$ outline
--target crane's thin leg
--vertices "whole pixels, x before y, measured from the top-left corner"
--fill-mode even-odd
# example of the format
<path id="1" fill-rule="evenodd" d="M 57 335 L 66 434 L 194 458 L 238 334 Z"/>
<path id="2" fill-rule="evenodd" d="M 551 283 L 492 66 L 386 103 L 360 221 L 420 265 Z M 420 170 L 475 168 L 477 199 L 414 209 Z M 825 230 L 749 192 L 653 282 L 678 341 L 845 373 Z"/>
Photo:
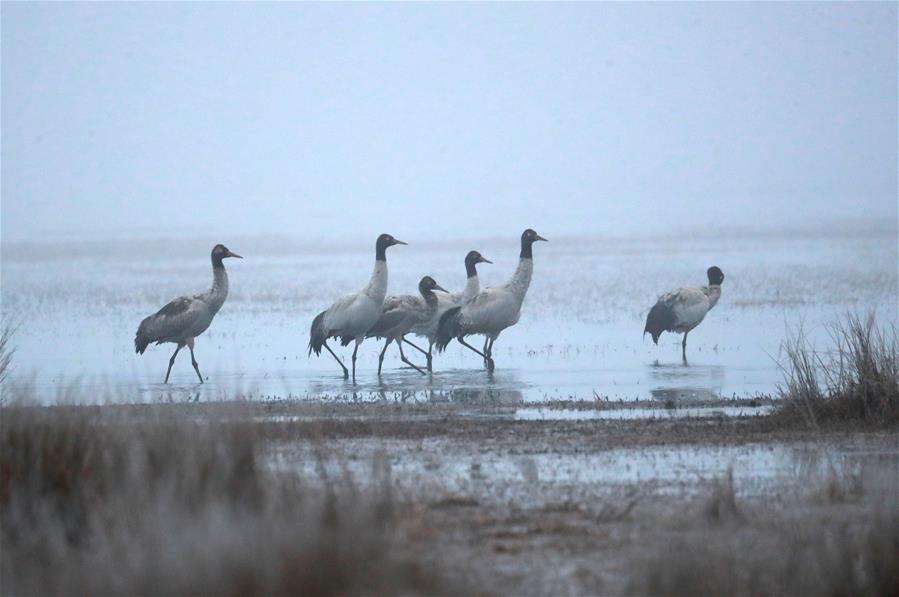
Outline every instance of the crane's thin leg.
<path id="1" fill-rule="evenodd" d="M 688 331 L 684 333 L 684 334 L 682 342 L 682 355 L 683 361 L 686 365 L 687 360 L 686 356 L 686 352 L 687 336 L 689 332 Z"/>
<path id="2" fill-rule="evenodd" d="M 327 344 L 326 341 L 322 344 L 334 358 L 342 368 L 343 372 L 344 379 L 347 379 L 349 377 L 348 370 L 339 358 Z"/>
<path id="3" fill-rule="evenodd" d="M 495 339 L 491 338 L 488 346 L 486 352 L 487 357 L 486 362 L 486 366 L 488 371 L 492 371 L 496 368 L 492 357 L 492 350 Z"/>
<path id="4" fill-rule="evenodd" d="M 428 354 L 425 350 L 403 337 L 402 341 L 408 344 L 423 354 Z"/>
<path id="5" fill-rule="evenodd" d="M 379 355 L 378 376 L 381 376 L 382 365 L 387 349 L 392 341 L 391 339 L 387 339 L 383 348 Z"/>
<path id="6" fill-rule="evenodd" d="M 352 355 L 352 379 L 354 384 L 356 381 L 356 366 L 357 354 L 358 348 L 362 341 L 363 340 L 357 340 Z"/>
<path id="7" fill-rule="evenodd" d="M 431 372 L 433 371 L 432 366 L 432 354 L 433 342 L 429 342 L 429 346 L 427 354 L 427 369 L 430 373 Z"/>
<path id="8" fill-rule="evenodd" d="M 194 347 L 194 342 L 192 338 L 186 341 L 190 351 L 192 364 L 197 374 L 201 384 L 204 383 L 202 376 L 198 367 L 198 364 L 195 358 L 193 349 Z"/>
<path id="9" fill-rule="evenodd" d="M 184 345 L 180 343 L 178 343 L 174 352 L 170 359 L 164 383 L 167 385 L 171 369 L 175 361 L 176 356 L 180 350 Z"/>
<path id="10" fill-rule="evenodd" d="M 485 340 L 483 349 L 483 353 L 486 355 L 490 354 L 488 352 L 489 337 L 485 337 Z M 484 361 L 485 368 L 487 365 L 487 356 L 485 356 Z"/>
<path id="11" fill-rule="evenodd" d="M 402 361 L 418 371 L 419 372 L 424 375 L 427 373 L 414 364 L 405 357 L 402 346 L 402 342 L 397 342 L 399 349 Z"/>
<path id="12" fill-rule="evenodd" d="M 456 339 L 463 345 L 482 357 L 486 361 L 487 357 L 486 354 L 478 350 L 467 343 L 465 342 L 463 338 L 460 337 Z"/>

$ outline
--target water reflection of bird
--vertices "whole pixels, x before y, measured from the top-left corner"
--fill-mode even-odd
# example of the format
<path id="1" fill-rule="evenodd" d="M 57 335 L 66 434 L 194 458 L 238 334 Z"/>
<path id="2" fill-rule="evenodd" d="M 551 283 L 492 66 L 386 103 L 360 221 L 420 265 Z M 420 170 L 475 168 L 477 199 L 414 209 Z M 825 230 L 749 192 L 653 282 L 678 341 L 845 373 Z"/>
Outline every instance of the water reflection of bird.
<path id="1" fill-rule="evenodd" d="M 327 309 L 316 316 L 310 327 L 309 353 L 320 355 L 323 346 L 341 366 L 345 378 L 349 377 L 347 368 L 326 343 L 328 338 L 339 337 L 344 347 L 354 340 L 355 345 L 352 357 L 352 369 L 354 383 L 358 347 L 364 340 L 368 331 L 377 321 L 381 315 L 388 282 L 388 273 L 386 259 L 386 249 L 391 246 L 404 243 L 387 234 L 381 234 L 376 241 L 376 257 L 374 269 L 369 282 L 363 289 L 340 298 Z"/>
<path id="2" fill-rule="evenodd" d="M 530 228 L 522 233 L 519 265 L 511 278 L 506 284 L 484 290 L 467 303 L 459 307 L 453 307 L 442 316 L 439 324 L 436 344 L 439 351 L 443 351 L 453 338 L 482 357 L 488 370 L 493 370 L 492 348 L 496 339 L 503 330 L 517 323 L 525 295 L 529 287 L 533 271 L 533 262 L 532 247 L 534 242 L 547 240 Z M 465 342 L 464 337 L 473 334 L 483 334 L 486 338 L 483 353 Z"/>
<path id="3" fill-rule="evenodd" d="M 412 328 L 412 332 L 417 335 L 428 339 L 429 343 L 427 352 L 404 338 L 404 341 L 426 355 L 428 371 L 432 371 L 432 349 L 437 337 L 437 333 L 440 319 L 445 312 L 451 308 L 462 305 L 473 299 L 480 291 L 479 279 L 476 267 L 478 263 L 493 263 L 481 255 L 478 251 L 472 250 L 466 256 L 464 260 L 467 278 L 465 286 L 461 292 L 437 295 L 437 309 L 428 320 Z"/>
<path id="4" fill-rule="evenodd" d="M 212 249 L 211 256 L 213 271 L 213 286 L 208 292 L 191 296 L 184 296 L 174 299 L 156 313 L 145 318 L 140 324 L 135 337 L 135 351 L 142 355 L 150 343 L 162 344 L 168 342 L 176 343 L 176 349 L 170 359 L 165 379 L 167 384 L 171 369 L 178 353 L 185 345 L 189 347 L 193 366 L 201 383 L 204 383 L 194 355 L 194 339 L 207 329 L 227 298 L 228 290 L 228 277 L 223 264 L 223 259 L 229 257 L 242 258 L 219 243 Z"/>
<path id="5" fill-rule="evenodd" d="M 393 296 L 385 299 L 381 316 L 365 336 L 386 339 L 385 345 L 379 355 L 378 375 L 380 375 L 385 354 L 391 342 L 396 342 L 400 352 L 401 360 L 423 374 L 426 373 L 406 358 L 402 346 L 404 336 L 412 330 L 414 326 L 423 324 L 433 317 L 437 313 L 438 305 L 438 297 L 434 293 L 435 289 L 447 293 L 431 276 L 424 276 L 418 286 L 420 296 L 410 295 Z"/>
<path id="6" fill-rule="evenodd" d="M 722 270 L 716 266 L 712 266 L 707 271 L 709 286 L 679 288 L 662 295 L 650 311 L 647 317 L 644 334 L 650 333 L 655 345 L 663 331 L 683 333 L 682 348 L 682 358 L 686 363 L 686 342 L 688 333 L 702 322 L 707 313 L 716 305 L 721 295 L 721 284 L 725 278 Z"/>

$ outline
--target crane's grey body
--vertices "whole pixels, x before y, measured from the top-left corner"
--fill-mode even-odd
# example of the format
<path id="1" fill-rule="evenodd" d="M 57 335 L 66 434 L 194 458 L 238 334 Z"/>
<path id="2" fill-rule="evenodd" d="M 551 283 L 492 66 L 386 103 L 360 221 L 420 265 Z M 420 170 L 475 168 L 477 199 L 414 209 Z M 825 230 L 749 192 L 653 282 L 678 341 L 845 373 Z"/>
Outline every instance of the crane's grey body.
<path id="1" fill-rule="evenodd" d="M 663 294 L 648 313 L 644 333 L 650 333 L 655 345 L 663 332 L 683 333 L 682 348 L 682 358 L 686 363 L 686 341 L 688 333 L 700 324 L 711 309 L 715 307 L 721 296 L 721 284 L 725 277 L 719 267 L 713 266 L 707 270 L 709 286 L 679 288 Z"/>
<path id="2" fill-rule="evenodd" d="M 154 314 L 145 318 L 140 324 L 135 337 L 135 351 L 142 355 L 149 344 L 176 343 L 177 347 L 170 360 L 165 380 L 167 383 L 175 358 L 182 347 L 188 346 L 191 352 L 192 364 L 201 383 L 203 382 L 193 351 L 195 338 L 206 331 L 227 298 L 229 288 L 228 277 L 222 261 L 226 257 L 239 257 L 220 244 L 212 249 L 213 285 L 209 291 L 191 296 L 184 296 L 174 299 Z"/>
<path id="3" fill-rule="evenodd" d="M 385 339 L 385 344 L 379 356 L 378 374 L 380 375 L 384 356 L 391 342 L 396 342 L 399 348 L 401 360 L 421 373 L 425 373 L 422 369 L 413 364 L 405 357 L 402 346 L 405 335 L 409 333 L 417 326 L 421 326 L 434 317 L 438 309 L 438 297 L 433 290 L 445 291 L 431 277 L 425 276 L 419 283 L 419 295 L 407 295 L 388 297 L 384 302 L 382 313 L 378 320 L 367 333 L 365 337 L 373 337 Z"/>
<path id="4" fill-rule="evenodd" d="M 343 347 L 355 341 L 355 345 L 352 357 L 353 381 L 355 381 L 355 366 L 358 348 L 365 338 L 367 333 L 378 320 L 381 315 L 388 284 L 388 273 L 386 259 L 386 248 L 398 244 L 407 244 L 383 233 L 376 241 L 376 258 L 373 272 L 368 284 L 361 290 L 344 296 L 335 301 L 328 309 L 318 314 L 313 321 L 310 330 L 309 353 L 319 355 L 323 347 L 335 358 L 343 370 L 344 378 L 349 378 L 349 372 L 343 363 L 326 343 L 328 338 L 340 338 Z"/>
<path id="5" fill-rule="evenodd" d="M 529 228 L 522 234 L 520 260 L 515 272 L 507 283 L 481 291 L 472 299 L 461 306 L 452 308 L 443 315 L 439 324 L 437 342 L 438 350 L 443 351 L 454 337 L 464 346 L 482 356 L 488 370 L 492 370 L 494 366 L 492 355 L 493 344 L 502 331 L 518 322 L 524 299 L 529 288 L 533 272 L 532 246 L 534 242 L 547 240 Z M 464 341 L 465 337 L 474 334 L 484 335 L 486 339 L 483 352 L 472 347 Z"/>

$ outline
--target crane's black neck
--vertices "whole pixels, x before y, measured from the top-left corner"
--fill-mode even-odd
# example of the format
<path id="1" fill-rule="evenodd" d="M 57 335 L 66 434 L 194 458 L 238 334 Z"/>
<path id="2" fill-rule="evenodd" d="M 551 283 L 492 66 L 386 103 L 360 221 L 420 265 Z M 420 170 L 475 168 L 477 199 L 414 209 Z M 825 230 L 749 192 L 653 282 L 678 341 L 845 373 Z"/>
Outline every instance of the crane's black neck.
<path id="1" fill-rule="evenodd" d="M 433 290 L 428 289 L 421 292 L 423 298 L 428 305 L 433 305 L 437 303 L 438 299 L 436 295 Z"/>
<path id="2" fill-rule="evenodd" d="M 382 261 L 386 263 L 386 251 L 388 244 L 384 243 L 379 240 L 376 244 L 376 261 Z"/>
<path id="3" fill-rule="evenodd" d="M 223 259 L 221 256 L 214 255 L 212 258 L 212 265 L 214 270 L 220 269 L 224 270 Z"/>
<path id="4" fill-rule="evenodd" d="M 520 259 L 532 259 L 533 257 L 532 251 L 533 241 L 528 239 L 522 238 L 521 242 L 521 246 Z"/>
<path id="5" fill-rule="evenodd" d="M 476 263 L 477 263 L 475 259 L 466 258 L 465 262 L 467 277 L 469 278 L 476 277 L 478 274 L 476 268 Z"/>

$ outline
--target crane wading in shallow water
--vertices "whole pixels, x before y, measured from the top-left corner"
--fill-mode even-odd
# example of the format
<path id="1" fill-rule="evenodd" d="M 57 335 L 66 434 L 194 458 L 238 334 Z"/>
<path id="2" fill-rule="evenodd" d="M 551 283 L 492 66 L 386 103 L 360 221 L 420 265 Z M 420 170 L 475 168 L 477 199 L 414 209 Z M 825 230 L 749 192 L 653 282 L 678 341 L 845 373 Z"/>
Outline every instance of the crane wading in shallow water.
<path id="1" fill-rule="evenodd" d="M 212 249 L 211 256 L 213 272 L 213 285 L 209 291 L 192 296 L 177 297 L 154 314 L 145 318 L 140 324 L 135 337 L 135 352 L 142 355 L 149 344 L 155 342 L 157 345 L 168 342 L 176 343 L 176 349 L 170 359 L 164 383 L 168 382 L 169 376 L 177 354 L 185 345 L 189 347 L 193 367 L 201 383 L 203 379 L 194 355 L 194 339 L 207 329 L 227 298 L 228 292 L 228 277 L 223 264 L 223 259 L 228 257 L 243 258 L 229 250 L 224 245 L 218 244 Z"/>
<path id="2" fill-rule="evenodd" d="M 533 260 L 532 247 L 535 241 L 548 241 L 531 229 L 526 229 L 521 236 L 521 247 L 519 265 L 511 278 L 506 284 L 486 289 L 478 294 L 469 302 L 461 306 L 449 309 L 441 318 L 438 326 L 437 343 L 438 350 L 442 352 L 453 338 L 482 357 L 489 372 L 495 367 L 492 357 L 493 344 L 503 330 L 517 323 L 525 296 L 529 287 L 533 271 Z M 481 334 L 486 337 L 483 353 L 465 342 L 464 337 L 474 334 Z"/>
<path id="3" fill-rule="evenodd" d="M 702 322 L 707 313 L 716 305 L 721 295 L 721 285 L 724 279 L 723 271 L 715 265 L 707 270 L 709 286 L 678 288 L 661 296 L 648 314 L 644 331 L 644 337 L 647 332 L 651 334 L 654 344 L 658 345 L 658 340 L 663 331 L 683 333 L 682 348 L 682 358 L 686 364 L 686 343 L 688 333 Z"/>
<path id="4" fill-rule="evenodd" d="M 386 339 L 385 345 L 379 355 L 378 373 L 380 377 L 384 356 L 391 342 L 396 342 L 400 352 L 401 360 L 421 373 L 426 374 L 422 369 L 415 365 L 404 356 L 402 345 L 404 335 L 410 332 L 415 325 L 426 322 L 436 314 L 438 307 L 438 298 L 434 291 L 448 292 L 429 276 L 425 276 L 420 281 L 418 287 L 420 296 L 406 295 L 389 297 L 385 299 L 382 313 L 379 319 L 365 336 Z"/>
<path id="5" fill-rule="evenodd" d="M 388 234 L 381 234 L 376 241 L 376 257 L 373 273 L 367 286 L 357 292 L 349 294 L 338 299 L 326 310 L 318 314 L 314 319 L 310 327 L 309 354 L 320 355 L 323 346 L 341 366 L 345 380 L 350 375 L 343 363 L 326 343 L 327 339 L 339 337 L 344 347 L 355 340 L 355 345 L 352 355 L 353 382 L 355 382 L 356 363 L 358 347 L 364 341 L 366 334 L 377 321 L 381 315 L 388 282 L 388 273 L 386 259 L 386 248 L 395 245 L 407 245 Z"/>
<path id="6" fill-rule="evenodd" d="M 429 343 L 427 352 L 411 342 L 404 337 L 403 341 L 426 355 L 428 371 L 432 371 L 432 349 L 437 337 L 438 326 L 441 316 L 450 308 L 463 305 L 473 299 L 481 291 L 476 267 L 478 263 L 485 263 L 492 264 L 492 262 L 483 257 L 478 251 L 472 250 L 466 256 L 464 260 L 467 278 L 465 286 L 461 292 L 437 295 L 437 309 L 428 320 L 413 327 L 411 331 L 416 335 L 427 338 Z"/>

